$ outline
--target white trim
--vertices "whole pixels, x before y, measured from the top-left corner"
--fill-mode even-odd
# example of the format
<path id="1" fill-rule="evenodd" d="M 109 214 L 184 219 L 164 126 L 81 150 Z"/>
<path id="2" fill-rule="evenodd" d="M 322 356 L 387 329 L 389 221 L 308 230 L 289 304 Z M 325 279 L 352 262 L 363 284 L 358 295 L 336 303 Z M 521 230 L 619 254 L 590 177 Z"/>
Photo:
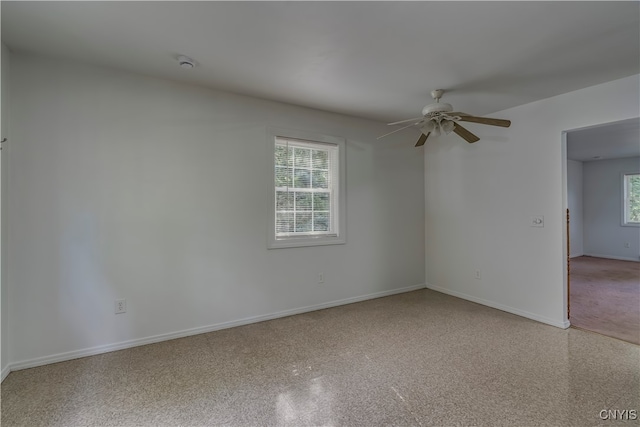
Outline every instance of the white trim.
<path id="1" fill-rule="evenodd" d="M 564 329 L 568 328 L 570 325 L 569 319 L 561 322 L 542 316 L 500 304 L 492 301 L 486 300 L 459 292 L 429 284 L 425 285 L 429 289 L 450 295 L 456 297 L 477 303 L 496 309 L 503 311 L 533 320 L 553 326 Z"/>
<path id="2" fill-rule="evenodd" d="M 266 131 L 267 136 L 269 161 L 268 192 L 268 201 L 267 248 L 272 249 L 325 245 L 346 244 L 346 142 L 344 138 L 314 132 L 273 127 L 268 127 Z M 337 212 L 332 212 L 332 222 L 336 227 L 333 234 L 304 235 L 281 238 L 276 238 L 275 221 L 275 199 L 274 194 L 275 180 L 274 156 L 277 137 L 288 139 L 306 141 L 313 143 L 319 143 L 330 144 L 338 149 L 332 154 L 337 157 L 337 167 L 338 185 L 332 189 L 335 199 L 332 205 L 337 208 Z"/>
<path id="3" fill-rule="evenodd" d="M 635 258 L 631 257 L 624 257 L 608 255 L 601 254 L 585 253 L 584 256 L 599 258 L 609 259 L 625 261 L 640 262 L 640 254 L 639 256 Z"/>
<path id="4" fill-rule="evenodd" d="M 628 186 L 627 177 L 630 176 L 640 175 L 640 172 L 621 172 L 622 182 L 622 218 L 621 225 L 625 227 L 640 227 L 640 223 L 636 222 L 629 222 L 627 217 L 628 209 Z"/>
<path id="5" fill-rule="evenodd" d="M 373 293 L 309 306 L 301 307 L 296 309 L 286 310 L 264 315 L 245 318 L 221 323 L 143 338 L 62 353 L 25 360 L 12 363 L 5 370 L 13 371 L 45 365 L 129 348 L 215 331 L 288 316 L 369 300 L 417 290 L 426 288 L 424 284 L 411 286 Z"/>
<path id="6" fill-rule="evenodd" d="M 585 254 L 581 252 L 576 254 L 572 254 L 571 253 L 570 258 L 575 258 L 580 257 L 585 255 Z"/>
<path id="7" fill-rule="evenodd" d="M 562 286 L 561 290 L 562 298 L 562 315 L 564 319 L 563 328 L 569 328 L 570 304 L 569 263 L 570 255 L 570 227 L 565 218 L 562 221 L 562 234 L 561 239 L 562 245 L 561 250 L 562 256 L 561 260 L 562 268 Z M 562 204 L 562 212 L 565 216 L 569 210 L 568 183 L 568 169 L 567 146 L 567 131 L 562 131 L 560 136 L 561 154 L 561 182 Z"/>
<path id="8" fill-rule="evenodd" d="M 6 378 L 11 371 L 11 367 L 12 366 L 8 365 L 0 372 L 0 384 Z"/>

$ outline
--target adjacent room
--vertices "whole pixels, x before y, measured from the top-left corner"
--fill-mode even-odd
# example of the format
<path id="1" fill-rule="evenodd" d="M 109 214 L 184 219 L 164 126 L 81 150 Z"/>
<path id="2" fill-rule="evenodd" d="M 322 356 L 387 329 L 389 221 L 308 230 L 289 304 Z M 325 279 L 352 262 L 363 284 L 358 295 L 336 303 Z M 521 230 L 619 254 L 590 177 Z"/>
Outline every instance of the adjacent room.
<path id="1" fill-rule="evenodd" d="M 567 132 L 567 187 L 569 216 L 570 264 L 570 323 L 574 326 L 621 339 L 640 345 L 640 119 L 631 119 L 624 121 Z"/>
<path id="2" fill-rule="evenodd" d="M 603 131 L 630 133 L 629 147 L 636 150 L 640 107 L 640 2 L 36 2 L 2 1 L 1 11 L 0 218 L 0 420 L 3 426 L 537 426 L 637 425 L 640 418 L 640 350 L 636 312 L 640 236 L 634 204 L 640 153 L 608 157 L 614 137 L 596 136 L 600 153 L 575 155 L 576 139 Z M 591 259 L 623 263 L 619 290 L 603 297 L 595 281 L 613 266 L 593 266 Z M 615 213 L 615 230 L 603 226 L 596 217 L 604 209 Z M 618 325 L 615 334 L 601 329 L 602 324 Z M 584 325 L 585 319 L 600 320 L 599 326 Z"/>

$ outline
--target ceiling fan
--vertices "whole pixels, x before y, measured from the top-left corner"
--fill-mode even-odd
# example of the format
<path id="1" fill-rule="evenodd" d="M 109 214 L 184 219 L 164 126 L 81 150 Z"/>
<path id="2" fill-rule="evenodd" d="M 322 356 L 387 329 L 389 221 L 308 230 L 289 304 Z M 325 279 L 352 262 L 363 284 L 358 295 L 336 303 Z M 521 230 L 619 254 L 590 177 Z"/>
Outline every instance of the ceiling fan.
<path id="1" fill-rule="evenodd" d="M 427 139 L 432 132 L 436 137 L 442 133 L 448 134 L 454 132 L 469 143 L 474 143 L 480 139 L 457 122 L 470 122 L 494 126 L 509 127 L 512 123 L 508 120 L 491 118 L 479 117 L 460 112 L 454 112 L 451 104 L 439 102 L 445 91 L 441 89 L 432 90 L 431 94 L 436 103 L 425 106 L 422 110 L 422 117 L 418 117 L 390 123 L 388 125 L 411 123 L 377 138 L 379 139 L 410 127 L 416 127 L 420 129 L 422 133 L 415 146 L 418 147 L 424 145 Z"/>

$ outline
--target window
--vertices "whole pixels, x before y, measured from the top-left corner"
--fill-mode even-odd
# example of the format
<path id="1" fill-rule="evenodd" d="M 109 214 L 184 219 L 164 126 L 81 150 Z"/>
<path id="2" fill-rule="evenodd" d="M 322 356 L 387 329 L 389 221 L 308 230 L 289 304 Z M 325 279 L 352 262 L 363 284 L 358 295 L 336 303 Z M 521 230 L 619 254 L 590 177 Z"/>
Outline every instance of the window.
<path id="1" fill-rule="evenodd" d="M 271 167 L 273 171 L 273 178 L 270 184 L 270 205 L 269 248 L 274 248 L 337 244 L 345 243 L 344 139 L 298 131 L 284 130 L 272 130 L 269 137 L 272 148 Z"/>
<path id="2" fill-rule="evenodd" d="M 640 173 L 636 173 L 632 174 L 625 174 L 623 178 L 623 225 L 640 226 Z"/>

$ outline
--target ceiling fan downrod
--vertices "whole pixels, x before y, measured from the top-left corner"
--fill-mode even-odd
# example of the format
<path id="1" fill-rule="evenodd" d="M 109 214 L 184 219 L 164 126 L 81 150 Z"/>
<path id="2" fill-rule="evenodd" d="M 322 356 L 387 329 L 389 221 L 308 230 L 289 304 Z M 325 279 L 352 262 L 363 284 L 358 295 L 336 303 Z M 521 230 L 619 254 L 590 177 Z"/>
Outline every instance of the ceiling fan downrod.
<path id="1" fill-rule="evenodd" d="M 445 91 L 442 89 L 435 89 L 437 90 L 432 90 L 431 93 L 432 98 L 438 103 L 439 103 L 439 99 L 441 98 Z"/>

